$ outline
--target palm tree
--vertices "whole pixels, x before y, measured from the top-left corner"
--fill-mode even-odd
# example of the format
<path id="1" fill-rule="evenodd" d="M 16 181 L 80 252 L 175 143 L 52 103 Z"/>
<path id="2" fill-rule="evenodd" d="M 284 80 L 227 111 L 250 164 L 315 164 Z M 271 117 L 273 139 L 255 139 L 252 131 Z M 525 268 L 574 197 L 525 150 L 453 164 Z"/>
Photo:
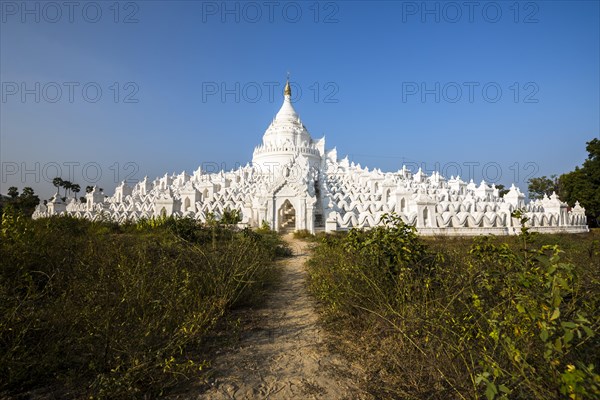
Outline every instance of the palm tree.
<path id="1" fill-rule="evenodd" d="M 71 190 L 74 194 L 74 198 L 77 198 L 77 193 L 79 193 L 81 189 L 79 184 L 72 184 L 71 186 Z"/>
<path id="2" fill-rule="evenodd" d="M 67 196 L 67 191 L 71 191 L 70 190 L 72 187 L 72 183 L 69 181 L 63 181 L 63 186 L 65 190 L 65 199 Z"/>
<path id="3" fill-rule="evenodd" d="M 59 192 L 59 188 L 63 186 L 63 182 L 62 178 L 58 177 L 55 177 L 52 182 L 53 186 L 55 186 L 57 189 L 57 195 Z"/>

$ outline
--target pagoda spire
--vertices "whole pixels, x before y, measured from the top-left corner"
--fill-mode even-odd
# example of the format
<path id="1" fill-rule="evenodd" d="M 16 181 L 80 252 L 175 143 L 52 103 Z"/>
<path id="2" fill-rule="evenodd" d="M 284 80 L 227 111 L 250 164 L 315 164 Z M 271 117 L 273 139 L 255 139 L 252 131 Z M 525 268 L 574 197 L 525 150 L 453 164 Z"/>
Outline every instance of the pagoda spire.
<path id="1" fill-rule="evenodd" d="M 286 84 L 284 90 L 284 98 L 283 103 L 279 111 L 275 116 L 275 120 L 282 120 L 284 119 L 292 121 L 299 121 L 299 117 L 293 107 L 291 98 L 292 92 L 290 83 L 289 78 L 289 72 L 286 80 Z"/>
<path id="2" fill-rule="evenodd" d="M 290 96 L 291 98 L 291 87 L 289 81 L 289 73 L 287 78 L 286 83 L 284 90 L 284 96 Z"/>

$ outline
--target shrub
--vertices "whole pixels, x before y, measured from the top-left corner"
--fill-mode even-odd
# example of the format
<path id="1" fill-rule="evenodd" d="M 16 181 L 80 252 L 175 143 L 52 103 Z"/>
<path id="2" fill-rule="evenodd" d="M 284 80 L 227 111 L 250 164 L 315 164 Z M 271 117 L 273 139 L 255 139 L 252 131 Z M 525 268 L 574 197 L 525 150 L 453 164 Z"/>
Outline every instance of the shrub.
<path id="1" fill-rule="evenodd" d="M 210 361 L 204 353 L 206 338 L 229 308 L 259 301 L 277 275 L 272 262 L 281 244 L 275 234 L 233 230 L 218 226 L 211 228 L 200 226 L 193 220 L 165 218 L 121 226 L 106 222 L 94 222 L 66 217 L 55 217 L 32 221 L 15 214 L 3 214 L 0 236 L 0 391 L 15 394 L 43 387 L 61 397 L 84 397 L 125 398 L 161 395 L 182 379 L 198 376 Z"/>
<path id="2" fill-rule="evenodd" d="M 413 230 L 392 215 L 384 219 L 386 226 L 366 231 L 353 230 L 345 236 L 327 237 L 320 242 L 309 264 L 310 288 L 319 301 L 331 333 L 346 343 L 341 349 L 364 365 L 365 370 L 371 371 L 367 386 L 378 397 L 425 398 L 571 398 L 576 399 L 595 398 L 599 395 L 600 379 L 596 369 L 600 347 L 596 333 L 599 321 L 599 248 L 593 237 L 585 241 L 573 236 L 534 236 L 525 228 L 518 238 L 418 238 Z M 566 262 L 557 242 L 564 241 L 581 266 Z"/>
<path id="3" fill-rule="evenodd" d="M 302 230 L 298 230 L 293 233 L 294 238 L 299 239 L 307 240 L 312 241 L 315 239 L 315 235 L 311 234 L 308 230 L 304 229 Z"/>

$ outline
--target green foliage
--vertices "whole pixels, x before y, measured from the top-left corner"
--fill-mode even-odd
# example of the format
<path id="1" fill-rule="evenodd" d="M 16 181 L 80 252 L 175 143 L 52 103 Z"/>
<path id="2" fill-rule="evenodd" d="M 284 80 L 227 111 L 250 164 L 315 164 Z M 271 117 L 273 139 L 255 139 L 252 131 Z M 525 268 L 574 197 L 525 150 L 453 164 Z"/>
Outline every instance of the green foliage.
<path id="1" fill-rule="evenodd" d="M 366 259 L 370 259 L 373 263 L 386 271 L 395 280 L 402 270 L 408 268 L 418 263 L 425 256 L 425 248 L 418 238 L 415 227 L 403 223 L 400 217 L 393 213 L 383 215 L 381 219 L 383 226 L 379 226 L 366 232 L 355 229 L 351 230 L 345 240 L 344 246 L 347 251 L 362 255 Z"/>
<path id="2" fill-rule="evenodd" d="M 234 225 L 238 223 L 242 220 L 239 210 L 237 209 L 232 210 L 226 209 L 221 217 L 220 221 L 222 224 L 229 225 Z"/>
<path id="3" fill-rule="evenodd" d="M 353 314 L 359 310 L 371 307 L 374 301 L 381 301 L 395 304 L 410 294 L 402 283 L 410 282 L 416 286 L 429 279 L 428 275 L 425 246 L 418 239 L 414 227 L 405 225 L 398 216 L 392 214 L 381 217 L 386 226 L 377 227 L 367 231 L 354 229 L 344 236 L 325 236 L 310 263 L 310 283 L 313 292 L 319 300 L 323 302 L 332 314 Z"/>
<path id="4" fill-rule="evenodd" d="M 303 229 L 305 230 L 298 230 L 293 233 L 294 238 L 299 239 L 311 241 L 314 241 L 316 237 L 307 230 Z"/>
<path id="5" fill-rule="evenodd" d="M 499 184 L 495 186 L 498 190 L 498 193 L 500 197 L 502 197 L 507 194 L 510 190 L 506 188 L 503 184 Z"/>
<path id="6" fill-rule="evenodd" d="M 0 195 L 0 216 L 4 207 L 9 207 L 18 211 L 26 216 L 31 216 L 40 201 L 38 196 L 36 195 L 31 187 L 24 187 L 22 192 L 19 196 L 18 188 L 14 187 L 10 187 L 8 191 L 9 198 L 4 198 Z"/>
<path id="7" fill-rule="evenodd" d="M 535 235 L 528 231 L 526 219 L 518 211 L 513 217 L 521 218 L 522 230 L 519 237 L 503 238 L 485 236 L 472 239 L 450 238 L 418 238 L 411 229 L 392 217 L 387 226 L 369 231 L 353 231 L 342 237 L 327 237 L 317 246 L 309 268 L 311 290 L 319 300 L 331 330 L 345 339 L 345 349 L 351 357 L 358 358 L 367 371 L 373 371 L 369 381 L 370 389 L 380 397 L 418 398 L 557 399 L 561 398 L 588 399 L 600 397 L 600 377 L 596 371 L 600 349 L 598 337 L 600 295 L 600 247 L 593 233 L 586 236 Z M 564 260 L 567 254 L 580 265 Z"/>
<path id="8" fill-rule="evenodd" d="M 586 143 L 586 149 L 588 153 L 588 157 L 584 162 L 582 167 L 576 167 L 574 171 L 561 175 L 558 179 L 555 174 L 549 178 L 545 176 L 529 179 L 528 183 L 529 197 L 532 199 L 540 199 L 545 195 L 550 195 L 555 191 L 562 200 L 567 202 L 570 206 L 574 206 L 577 200 L 586 210 L 586 215 L 588 218 L 588 224 L 592 227 L 598 227 L 600 215 L 600 139 L 595 138 Z"/>
<path id="9" fill-rule="evenodd" d="M 572 363 L 584 365 L 576 354 L 570 353 L 578 346 L 584 346 L 595 336 L 585 310 L 581 310 L 573 299 L 575 274 L 573 265 L 561 262 L 559 246 L 543 246 L 535 252 L 536 258 L 519 257 L 505 246 L 498 247 L 487 240 L 482 250 L 481 242 L 474 244 L 471 252 L 482 265 L 479 281 L 483 290 L 475 290 L 473 295 L 490 306 L 474 309 L 477 323 L 474 327 L 475 337 L 485 338 L 480 345 L 480 349 L 495 348 L 494 352 L 483 351 L 480 366 L 484 372 L 477 374 L 476 382 L 485 382 L 487 399 L 509 397 L 493 389 L 500 381 L 502 387 L 507 388 L 506 394 L 515 392 L 520 397 L 534 396 L 544 398 L 557 397 L 557 392 L 577 398 L 599 394 L 598 387 L 594 382 L 599 377 L 592 373 L 576 382 L 570 376 L 566 379 L 561 375 L 564 368 L 569 376 L 574 368 Z M 494 263 L 494 254 L 498 257 Z"/>
<path id="10" fill-rule="evenodd" d="M 15 199 L 17 198 L 19 194 L 18 192 L 18 188 L 13 186 L 9 187 L 9 188 L 7 193 L 10 198 Z"/>
<path id="11" fill-rule="evenodd" d="M 275 231 L 271 230 L 268 224 L 263 223 L 261 227 L 252 232 L 250 229 L 245 229 L 244 231 L 246 235 L 258 234 L 269 244 L 269 248 L 273 251 L 272 256 L 277 257 L 289 257 L 293 255 L 291 249 L 286 243 L 282 241 L 279 235 Z"/>
<path id="12" fill-rule="evenodd" d="M 533 200 L 534 199 L 542 199 L 545 195 L 549 196 L 556 191 L 557 195 L 560 191 L 559 180 L 557 175 L 553 175 L 549 178 L 545 176 L 533 178 L 528 179 L 528 184 L 529 198 Z"/>
<path id="13" fill-rule="evenodd" d="M 200 226 L 194 220 L 165 218 L 121 225 L 110 222 L 94 222 L 67 217 L 30 220 L 13 210 L 5 211 L 1 221 L 0 240 L 0 393 L 15 395 L 39 388 L 51 388 L 55 396 L 102 398 L 155 397 L 165 393 L 182 379 L 198 379 L 210 361 L 204 353 L 207 339 L 229 309 L 245 304 L 253 304 L 261 300 L 277 273 L 272 263 L 282 242 L 273 232 L 234 231 L 223 226 L 212 227 Z"/>
<path id="14" fill-rule="evenodd" d="M 55 186 L 57 189 L 57 194 L 60 187 L 63 187 L 64 183 L 64 181 L 59 177 L 55 177 L 52 182 L 53 186 Z"/>
<path id="15" fill-rule="evenodd" d="M 72 184 L 71 187 L 71 191 L 75 194 L 75 198 L 78 192 L 79 193 L 81 190 L 81 188 L 79 184 Z"/>
<path id="16" fill-rule="evenodd" d="M 561 191 L 560 196 L 562 200 L 573 206 L 575 201 L 579 201 L 582 206 L 586 209 L 586 213 L 590 226 L 599 226 L 600 210 L 600 139 L 596 138 L 587 143 L 586 149 L 588 153 L 588 159 L 584 161 L 582 168 L 577 167 L 574 171 L 562 175 L 560 178 Z"/>

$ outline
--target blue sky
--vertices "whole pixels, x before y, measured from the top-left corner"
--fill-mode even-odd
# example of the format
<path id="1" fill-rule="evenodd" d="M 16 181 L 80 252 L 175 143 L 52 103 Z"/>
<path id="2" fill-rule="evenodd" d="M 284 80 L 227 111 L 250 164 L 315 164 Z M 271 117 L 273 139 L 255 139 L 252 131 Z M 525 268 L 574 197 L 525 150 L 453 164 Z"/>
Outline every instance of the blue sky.
<path id="1" fill-rule="evenodd" d="M 288 70 L 295 89 L 295 106 L 314 139 L 326 136 L 327 148 L 337 147 L 339 155 L 371 167 L 393 172 L 405 164 L 452 175 L 507 184 L 514 182 L 526 190 L 526 177 L 565 173 L 584 162 L 585 142 L 600 136 L 600 13 L 598 1 L 480 2 L 220 2 L 181 1 L 77 2 L 72 9 L 60 2 L 2 2 L 0 10 L 0 80 L 2 84 L 0 119 L 1 194 L 11 186 L 31 186 L 46 199 L 53 193 L 50 181 L 59 169 L 63 177 L 85 186 L 96 182 L 110 193 L 120 180 L 150 178 L 184 170 L 230 168 L 250 162 L 253 150 L 282 102 L 281 94 Z"/>

